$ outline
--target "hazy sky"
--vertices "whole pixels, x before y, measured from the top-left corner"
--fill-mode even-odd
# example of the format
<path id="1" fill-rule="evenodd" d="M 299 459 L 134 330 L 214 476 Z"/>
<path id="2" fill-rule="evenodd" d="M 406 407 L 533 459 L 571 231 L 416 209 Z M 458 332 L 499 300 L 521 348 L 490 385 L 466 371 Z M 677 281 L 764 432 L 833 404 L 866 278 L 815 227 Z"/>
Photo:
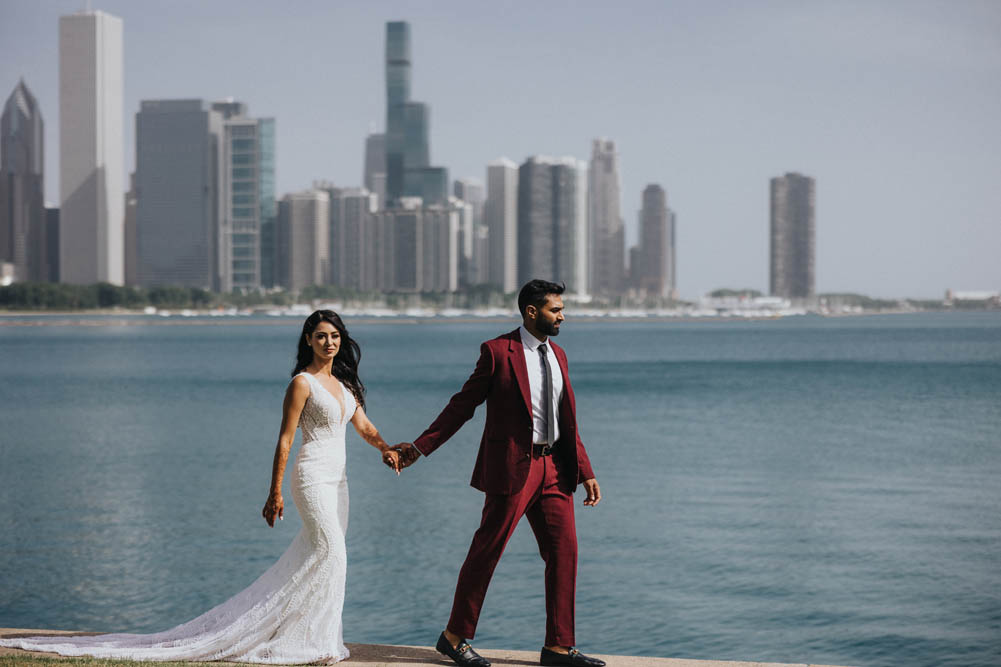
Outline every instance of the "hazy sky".
<path id="1" fill-rule="evenodd" d="M 817 179 L 817 291 L 857 291 L 878 296 L 940 297 L 945 289 L 1001 289 L 1001 1 L 827 1 L 561 2 L 557 1 L 267 2 L 256 0 L 93 0 L 94 7 L 122 17 L 125 31 L 125 161 L 130 172 L 134 164 L 134 115 L 141 99 L 233 97 L 248 103 L 252 114 L 277 118 L 277 179 L 279 194 L 307 188 L 317 178 L 347 186 L 360 184 L 365 133 L 384 127 L 384 21 L 409 20 L 413 30 L 413 98 L 430 104 L 432 163 L 449 167 L 451 177 L 485 178 L 485 163 L 504 155 L 518 162 L 535 153 L 588 159 L 593 137 L 614 138 L 620 150 L 623 215 L 633 242 L 642 188 L 653 181 L 664 186 L 678 218 L 678 283 L 683 297 L 692 298 L 719 286 L 768 289 L 768 179 L 793 170 Z M 0 93 L 5 99 L 22 75 L 41 105 L 46 125 L 47 197 L 58 200 L 58 17 L 84 7 L 84 1 L 0 0 Z"/>

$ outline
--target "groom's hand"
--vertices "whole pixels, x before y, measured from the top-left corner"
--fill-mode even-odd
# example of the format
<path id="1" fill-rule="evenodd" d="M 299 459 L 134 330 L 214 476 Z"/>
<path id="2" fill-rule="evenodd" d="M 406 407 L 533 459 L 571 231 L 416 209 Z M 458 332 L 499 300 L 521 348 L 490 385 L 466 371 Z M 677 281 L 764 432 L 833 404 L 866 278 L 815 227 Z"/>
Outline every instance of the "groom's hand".
<path id="1" fill-rule="evenodd" d="M 602 498 L 600 488 L 596 479 L 592 478 L 584 481 L 583 483 L 587 496 L 583 503 L 586 506 L 596 506 Z"/>
<path id="2" fill-rule="evenodd" d="M 412 443 L 405 442 L 394 445 L 391 449 L 399 453 L 399 465 L 401 469 L 408 467 L 417 461 L 421 454 Z"/>

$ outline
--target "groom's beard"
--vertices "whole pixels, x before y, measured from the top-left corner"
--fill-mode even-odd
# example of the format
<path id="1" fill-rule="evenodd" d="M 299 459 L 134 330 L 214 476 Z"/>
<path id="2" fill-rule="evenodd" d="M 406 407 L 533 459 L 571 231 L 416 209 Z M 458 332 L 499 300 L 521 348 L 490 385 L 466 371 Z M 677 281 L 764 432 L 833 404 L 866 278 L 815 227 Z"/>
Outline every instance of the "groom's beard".
<path id="1" fill-rule="evenodd" d="M 559 335 L 559 325 L 554 322 L 551 323 L 543 321 L 538 321 L 537 326 L 539 331 L 548 337 L 553 337 Z"/>

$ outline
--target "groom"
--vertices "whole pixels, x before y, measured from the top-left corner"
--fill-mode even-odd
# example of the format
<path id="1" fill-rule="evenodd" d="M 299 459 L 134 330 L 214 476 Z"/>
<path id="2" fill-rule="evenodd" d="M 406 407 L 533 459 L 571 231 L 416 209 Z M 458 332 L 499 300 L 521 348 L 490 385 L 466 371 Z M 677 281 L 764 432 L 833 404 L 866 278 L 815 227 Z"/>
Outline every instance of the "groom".
<path id="1" fill-rule="evenodd" d="M 562 285 L 535 279 L 522 286 L 518 299 L 522 327 L 483 343 L 474 372 L 435 420 L 414 442 L 397 445 L 404 468 L 422 456 L 429 456 L 471 418 L 477 405 L 487 401 L 486 421 L 471 484 L 486 494 L 482 519 L 459 574 L 450 619 L 435 648 L 462 667 L 489 667 L 490 663 L 472 649 L 467 640 L 473 638 L 487 588 L 500 556 L 523 514 L 527 516 L 545 562 L 546 638 L 540 657 L 541 665 L 568 665 L 572 667 L 602 667 L 605 662 L 584 655 L 574 648 L 574 608 L 577 550 L 572 493 L 580 482 L 588 493 L 583 505 L 595 506 L 602 495 L 577 430 L 574 393 L 570 385 L 565 352 L 553 342 L 563 321 Z"/>

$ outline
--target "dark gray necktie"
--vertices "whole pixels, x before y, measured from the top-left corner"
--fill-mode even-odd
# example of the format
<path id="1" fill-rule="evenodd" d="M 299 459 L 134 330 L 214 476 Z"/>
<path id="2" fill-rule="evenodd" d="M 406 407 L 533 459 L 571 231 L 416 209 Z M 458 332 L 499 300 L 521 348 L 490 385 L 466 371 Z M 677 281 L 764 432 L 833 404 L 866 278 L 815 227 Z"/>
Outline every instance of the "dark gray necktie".
<path id="1" fill-rule="evenodd" d="M 553 397 L 553 387 L 552 372 L 550 367 L 547 353 L 548 349 L 545 344 L 541 344 L 538 348 L 543 376 L 543 407 L 545 418 L 545 426 L 546 430 L 547 444 L 551 445 L 555 445 L 555 422 L 552 395 Z"/>

